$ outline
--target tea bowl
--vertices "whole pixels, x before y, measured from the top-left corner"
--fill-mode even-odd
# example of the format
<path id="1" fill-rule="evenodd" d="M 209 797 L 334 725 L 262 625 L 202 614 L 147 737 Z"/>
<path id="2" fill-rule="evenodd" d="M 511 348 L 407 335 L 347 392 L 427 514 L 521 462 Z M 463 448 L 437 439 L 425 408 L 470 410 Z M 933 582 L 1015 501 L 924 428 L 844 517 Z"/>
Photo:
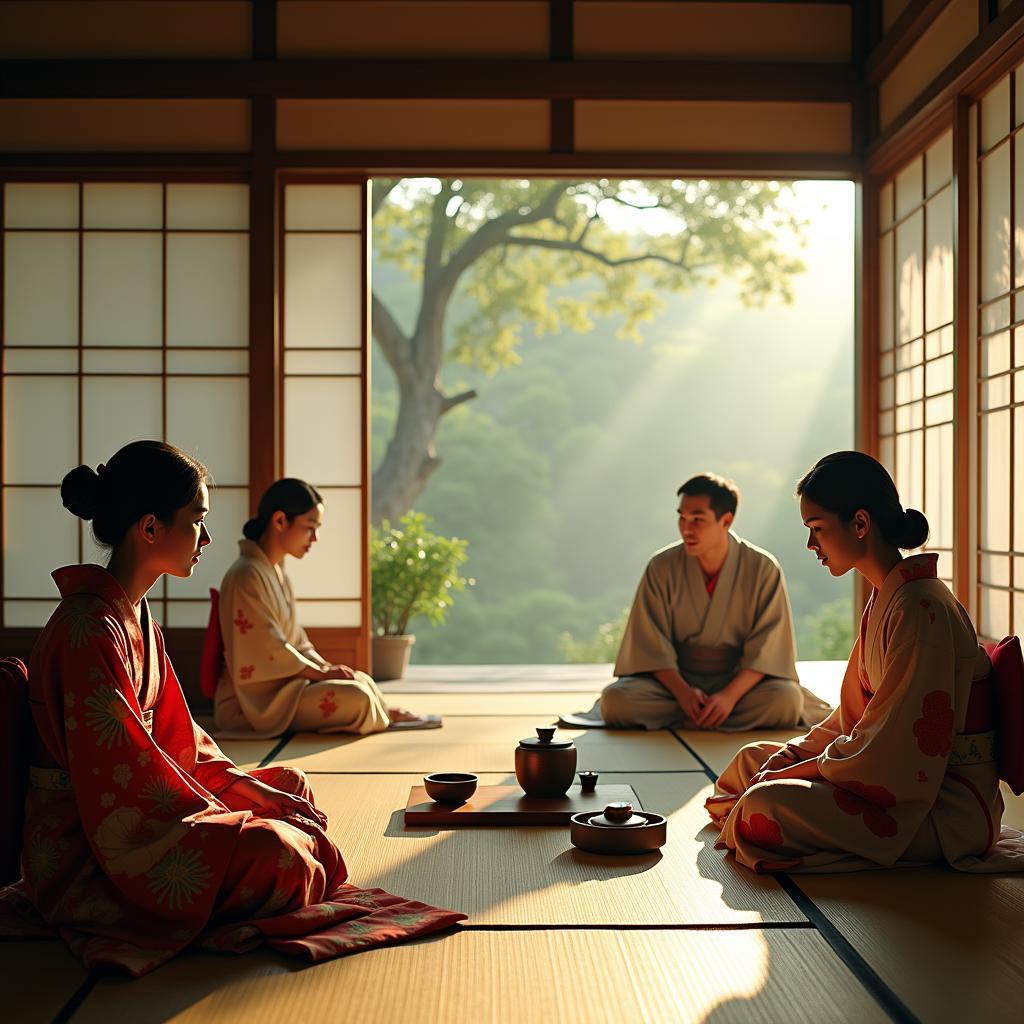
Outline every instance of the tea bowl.
<path id="1" fill-rule="evenodd" d="M 426 775 L 423 780 L 425 791 L 436 802 L 454 804 L 461 804 L 467 801 L 477 789 L 478 778 L 475 774 L 450 772 Z"/>

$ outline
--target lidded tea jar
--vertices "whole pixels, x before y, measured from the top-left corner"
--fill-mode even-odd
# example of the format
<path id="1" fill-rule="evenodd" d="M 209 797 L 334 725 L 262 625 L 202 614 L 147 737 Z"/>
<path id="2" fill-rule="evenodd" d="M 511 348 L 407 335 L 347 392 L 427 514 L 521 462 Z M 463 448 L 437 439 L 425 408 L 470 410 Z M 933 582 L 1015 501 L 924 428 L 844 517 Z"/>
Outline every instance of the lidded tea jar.
<path id="1" fill-rule="evenodd" d="M 528 796 L 553 798 L 564 796 L 572 785 L 575 775 L 577 760 L 577 751 L 572 740 L 554 740 L 555 730 L 554 726 L 536 727 L 537 736 L 522 739 L 515 752 L 515 769 L 517 781 Z"/>

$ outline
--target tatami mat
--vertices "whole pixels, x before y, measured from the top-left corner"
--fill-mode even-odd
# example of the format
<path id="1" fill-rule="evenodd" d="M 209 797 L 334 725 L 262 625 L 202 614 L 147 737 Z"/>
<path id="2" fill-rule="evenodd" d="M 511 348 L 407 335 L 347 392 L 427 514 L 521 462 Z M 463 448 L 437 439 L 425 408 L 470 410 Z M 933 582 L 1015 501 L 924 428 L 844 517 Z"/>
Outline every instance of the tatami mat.
<path id="1" fill-rule="evenodd" d="M 919 868 L 843 875 L 791 876 L 917 1018 L 928 1023 L 1021 1020 L 1024 980 L 1024 877 L 967 875 L 943 868 Z"/>
<path id="2" fill-rule="evenodd" d="M 279 742 L 278 738 L 257 740 L 216 740 L 222 752 L 241 768 L 248 770 L 259 766 L 264 758 L 268 755 Z"/>
<path id="3" fill-rule="evenodd" d="M 701 773 L 626 775 L 612 773 L 601 777 L 601 783 L 631 783 L 645 808 L 669 816 L 668 844 L 658 853 L 626 858 L 599 856 L 576 850 L 570 843 L 568 826 L 405 830 L 403 812 L 411 786 L 421 781 L 417 775 L 367 776 L 322 775 L 312 777 L 318 803 L 331 820 L 331 834 L 343 852 L 354 884 L 378 886 L 403 895 L 464 911 L 475 924 L 577 925 L 586 924 L 730 924 L 769 921 L 803 922 L 805 918 L 773 878 L 735 869 L 713 846 L 717 834 L 708 826 L 703 804 L 711 785 Z M 495 775 L 482 778 L 484 784 L 515 783 L 508 775 Z"/>
<path id="4" fill-rule="evenodd" d="M 802 729 L 778 730 L 760 730 L 744 732 L 716 732 L 693 729 L 675 730 L 677 736 L 688 746 L 715 772 L 720 774 L 727 766 L 738 750 L 747 743 L 769 741 L 782 743 L 804 733 Z"/>
<path id="5" fill-rule="evenodd" d="M 63 941 L 0 941 L 0 975 L 3 979 L 3 1015 L 7 1021 L 19 1024 L 40 1024 L 51 1021 L 74 995 L 87 977 L 87 972 L 73 956 Z"/>
<path id="6" fill-rule="evenodd" d="M 389 704 L 407 708 L 419 713 L 437 713 L 447 716 L 540 716 L 539 721 L 554 721 L 559 714 L 590 708 L 599 695 L 597 690 L 588 693 L 572 692 L 479 693 L 415 693 L 389 692 L 386 697 Z"/>
<path id="7" fill-rule="evenodd" d="M 620 1024 L 625 1021 L 819 1024 L 823 1021 L 884 1022 L 884 1014 L 816 932 L 743 930 L 728 932 L 462 932 L 366 953 L 298 970 L 267 953 L 236 960 L 191 955 L 136 983 L 104 978 L 74 1020 L 83 1024 L 105 1024 L 113 1018 L 144 1024 L 216 1021 L 220 1024 L 269 1024 L 283 1020 L 446 1022 L 586 1021 L 590 1024 Z"/>
<path id="8" fill-rule="evenodd" d="M 518 718 L 451 717 L 442 729 L 383 733 L 360 738 L 337 735 L 302 734 L 296 735 L 276 757 L 273 762 L 291 764 L 310 772 L 440 772 L 444 771 L 499 772 L 514 770 L 514 752 L 521 738 L 536 735 L 535 727 L 552 721 L 551 717 L 535 716 Z M 573 739 L 578 749 L 578 769 L 605 771 L 657 771 L 700 770 L 700 765 L 668 731 L 559 730 L 558 735 Z"/>
<path id="9" fill-rule="evenodd" d="M 566 691 L 587 692 L 599 691 L 613 679 L 611 663 L 603 664 L 499 665 L 411 665 L 404 678 L 379 684 L 385 693 L 400 692 L 509 692 L 513 693 Z"/>

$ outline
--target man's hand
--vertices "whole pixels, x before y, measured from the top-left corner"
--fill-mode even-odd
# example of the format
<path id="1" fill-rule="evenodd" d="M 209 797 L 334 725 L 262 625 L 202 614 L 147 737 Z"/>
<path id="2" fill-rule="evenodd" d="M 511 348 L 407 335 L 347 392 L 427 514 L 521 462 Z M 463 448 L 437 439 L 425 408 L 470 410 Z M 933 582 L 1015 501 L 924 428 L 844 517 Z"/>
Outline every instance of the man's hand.
<path id="1" fill-rule="evenodd" d="M 267 818 L 283 818 L 294 815 L 303 817 L 317 823 L 323 828 L 327 828 L 327 817 L 314 807 L 304 798 L 278 790 L 252 777 L 238 778 L 231 786 L 232 793 L 243 798 L 255 813 Z"/>
<path id="2" fill-rule="evenodd" d="M 685 690 L 676 696 L 680 706 L 687 718 L 696 722 L 708 698 L 707 694 L 698 688 L 686 684 Z"/>
<path id="3" fill-rule="evenodd" d="M 705 701 L 699 717 L 694 721 L 698 728 L 709 729 L 715 729 L 725 722 L 731 713 L 737 701 L 727 691 L 723 690 L 708 696 Z"/>

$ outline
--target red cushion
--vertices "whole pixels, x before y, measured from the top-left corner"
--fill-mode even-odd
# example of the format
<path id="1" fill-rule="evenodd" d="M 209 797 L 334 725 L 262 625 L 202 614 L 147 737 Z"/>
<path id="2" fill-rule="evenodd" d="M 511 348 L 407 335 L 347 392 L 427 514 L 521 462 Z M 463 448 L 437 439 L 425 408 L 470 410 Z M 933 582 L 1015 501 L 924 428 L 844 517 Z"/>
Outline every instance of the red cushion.
<path id="1" fill-rule="evenodd" d="M 963 733 L 970 733 L 987 732 L 994 728 L 994 718 L 992 705 L 994 685 L 991 668 L 988 674 L 982 679 L 973 681 L 971 688 Z"/>
<path id="2" fill-rule="evenodd" d="M 204 696 L 213 699 L 221 672 L 223 661 L 223 642 L 219 619 L 219 591 L 210 587 L 210 597 L 211 609 L 200 661 L 200 688 Z"/>
<path id="3" fill-rule="evenodd" d="M 1015 795 L 1020 795 L 1024 790 L 1024 662 L 1018 637 L 1009 635 L 994 646 L 987 647 L 993 666 L 995 716 L 998 746 L 999 775 L 1009 786 Z"/>
<path id="4" fill-rule="evenodd" d="M 18 881 L 21 875 L 20 864 L 24 807 L 27 786 L 28 746 L 30 731 L 28 707 L 27 672 L 24 663 L 15 658 L 0 659 L 0 886 Z"/>

